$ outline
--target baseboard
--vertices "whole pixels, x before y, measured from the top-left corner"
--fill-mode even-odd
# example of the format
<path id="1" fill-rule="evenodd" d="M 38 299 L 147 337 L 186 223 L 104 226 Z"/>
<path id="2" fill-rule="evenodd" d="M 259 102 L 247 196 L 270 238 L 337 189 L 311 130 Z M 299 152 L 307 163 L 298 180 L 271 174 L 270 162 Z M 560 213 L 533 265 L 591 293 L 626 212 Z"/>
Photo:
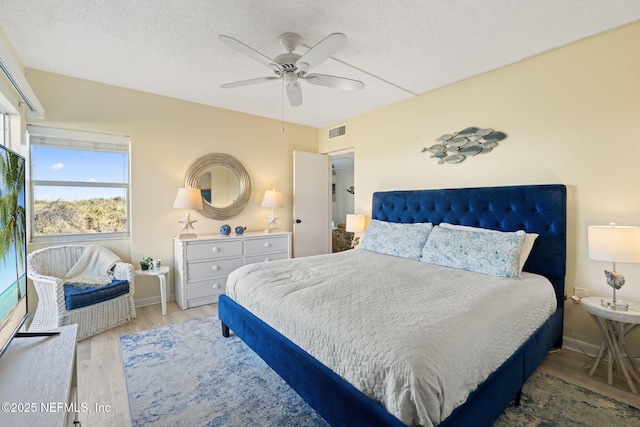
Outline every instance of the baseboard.
<path id="1" fill-rule="evenodd" d="M 578 340 L 572 337 L 567 336 L 563 336 L 563 348 L 582 353 L 584 353 L 592 357 L 596 356 L 599 349 L 599 346 L 593 344 Z M 636 356 L 632 358 L 634 359 L 636 363 L 640 365 L 640 357 Z"/>
<path id="2" fill-rule="evenodd" d="M 159 296 L 155 296 L 146 298 L 139 299 L 135 299 L 134 301 L 135 307 L 140 307 L 152 305 L 157 304 L 161 304 L 161 297 Z M 168 297 L 167 301 L 173 301 L 175 300 L 174 296 L 176 296 L 172 293 L 167 296 Z"/>
<path id="3" fill-rule="evenodd" d="M 593 345 L 593 344 L 578 340 L 572 337 L 568 336 L 563 336 L 563 347 L 577 352 L 584 353 L 594 358 L 600 346 Z"/>

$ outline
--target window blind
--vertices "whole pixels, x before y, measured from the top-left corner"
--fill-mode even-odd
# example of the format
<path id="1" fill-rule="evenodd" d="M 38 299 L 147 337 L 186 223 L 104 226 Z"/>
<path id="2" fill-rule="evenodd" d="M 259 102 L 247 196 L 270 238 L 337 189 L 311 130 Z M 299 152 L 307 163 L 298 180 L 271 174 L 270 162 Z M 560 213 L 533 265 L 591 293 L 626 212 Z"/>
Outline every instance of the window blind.
<path id="1" fill-rule="evenodd" d="M 81 131 L 48 127 L 33 125 L 27 125 L 27 131 L 29 144 L 34 145 L 62 148 L 90 150 L 129 153 L 130 137 L 127 135 L 123 135 L 95 132 Z"/>

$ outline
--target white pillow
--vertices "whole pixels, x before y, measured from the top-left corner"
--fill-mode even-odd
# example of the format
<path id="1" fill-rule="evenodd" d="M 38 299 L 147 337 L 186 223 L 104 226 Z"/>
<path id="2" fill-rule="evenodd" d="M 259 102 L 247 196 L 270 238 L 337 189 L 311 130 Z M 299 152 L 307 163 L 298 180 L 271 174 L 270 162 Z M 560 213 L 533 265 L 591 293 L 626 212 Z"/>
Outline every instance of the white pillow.
<path id="1" fill-rule="evenodd" d="M 377 220 L 371 220 L 362 238 L 359 248 L 382 254 L 418 260 L 420 259 L 422 250 L 433 227 L 431 223 L 396 223 Z"/>
<path id="2" fill-rule="evenodd" d="M 520 273 L 521 273 L 525 263 L 528 258 L 533 247 L 535 241 L 539 234 L 533 233 L 526 233 L 525 239 L 522 248 L 520 256 Z M 501 232 L 498 230 L 488 229 L 484 228 L 468 226 L 460 225 L 456 225 L 443 222 L 438 225 L 443 228 L 465 230 L 469 231 L 486 232 Z"/>
<path id="3" fill-rule="evenodd" d="M 422 252 L 422 261 L 443 266 L 467 270 L 500 277 L 520 277 L 520 255 L 525 236 L 525 231 L 491 233 L 453 229 L 436 226 L 431 232 Z"/>

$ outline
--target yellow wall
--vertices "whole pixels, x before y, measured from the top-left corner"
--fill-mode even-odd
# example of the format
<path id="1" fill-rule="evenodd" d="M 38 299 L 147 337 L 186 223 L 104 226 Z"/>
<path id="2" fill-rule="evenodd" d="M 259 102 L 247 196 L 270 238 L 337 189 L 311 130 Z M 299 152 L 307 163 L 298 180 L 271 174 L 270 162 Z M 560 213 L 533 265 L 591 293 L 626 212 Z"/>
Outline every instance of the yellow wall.
<path id="1" fill-rule="evenodd" d="M 372 192 L 380 190 L 460 187 L 472 186 L 560 183 L 568 186 L 568 269 L 566 292 L 571 295 L 575 286 L 588 288 L 590 295 L 611 295 L 611 290 L 605 282 L 603 268 L 611 269 L 611 263 L 589 260 L 587 252 L 587 225 L 615 223 L 622 225 L 640 225 L 640 134 L 638 130 L 640 119 L 640 22 L 523 61 L 519 63 L 347 120 L 347 136 L 331 141 L 327 140 L 328 127 L 320 130 L 320 152 L 329 152 L 350 147 L 355 147 L 355 180 L 357 213 L 370 213 Z M 485 127 L 506 132 L 509 136 L 491 153 L 470 158 L 459 164 L 440 165 L 421 150 L 434 144 L 437 137 L 470 126 Z M 579 307 L 568 302 L 564 321 L 580 340 L 599 344 L 600 335 L 594 323 Z M 626 276 L 627 283 L 618 294 L 623 298 L 640 301 L 640 265 L 620 264 L 616 268 Z M 630 339 L 637 354 L 640 349 L 640 333 Z M 565 336 L 571 336 L 571 330 L 565 330 Z"/>
<path id="2" fill-rule="evenodd" d="M 225 153 L 233 156 L 243 163 L 251 178 L 252 192 L 248 205 L 239 216 L 223 221 L 211 220 L 192 212 L 192 219 L 196 219 L 195 228 L 197 234 L 217 233 L 220 225 L 227 223 L 233 227 L 241 224 L 251 230 L 264 230 L 269 211 L 259 205 L 265 190 L 275 188 L 283 192 L 285 205 L 278 213 L 280 228 L 287 230 L 292 222 L 292 150 L 317 152 L 317 129 L 287 123 L 284 134 L 278 121 L 107 85 L 39 71 L 26 69 L 27 79 L 46 111 L 46 120 L 29 119 L 29 123 L 75 129 L 117 133 L 131 135 L 131 239 L 98 242 L 111 249 L 124 259 L 135 264 L 144 257 L 162 258 L 165 264 L 173 265 L 173 237 L 179 233 L 181 226 L 176 222 L 184 217 L 187 211 L 172 208 L 177 189 L 184 185 L 185 174 L 191 163 L 201 156 L 212 153 Z M 159 299 L 158 279 L 142 277 L 136 279 L 136 301 L 144 303 L 153 298 Z M 42 246 L 30 245 L 29 252 Z M 170 288 L 173 293 L 173 278 Z"/>

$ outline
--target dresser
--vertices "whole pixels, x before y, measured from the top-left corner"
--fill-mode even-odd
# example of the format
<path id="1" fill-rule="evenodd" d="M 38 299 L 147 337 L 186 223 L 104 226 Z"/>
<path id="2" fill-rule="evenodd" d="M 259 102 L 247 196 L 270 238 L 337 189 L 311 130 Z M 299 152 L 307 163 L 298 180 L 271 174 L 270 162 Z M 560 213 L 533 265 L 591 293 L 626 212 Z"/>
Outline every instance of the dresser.
<path id="1" fill-rule="evenodd" d="M 178 305 L 183 309 L 218 302 L 218 296 L 225 293 L 227 276 L 234 270 L 244 265 L 255 263 L 286 259 L 291 258 L 291 232 L 278 232 L 267 234 L 260 232 L 247 232 L 240 236 L 232 235 L 227 236 L 219 235 L 201 235 L 194 239 L 186 239 L 174 238 L 174 260 L 175 294 Z"/>

